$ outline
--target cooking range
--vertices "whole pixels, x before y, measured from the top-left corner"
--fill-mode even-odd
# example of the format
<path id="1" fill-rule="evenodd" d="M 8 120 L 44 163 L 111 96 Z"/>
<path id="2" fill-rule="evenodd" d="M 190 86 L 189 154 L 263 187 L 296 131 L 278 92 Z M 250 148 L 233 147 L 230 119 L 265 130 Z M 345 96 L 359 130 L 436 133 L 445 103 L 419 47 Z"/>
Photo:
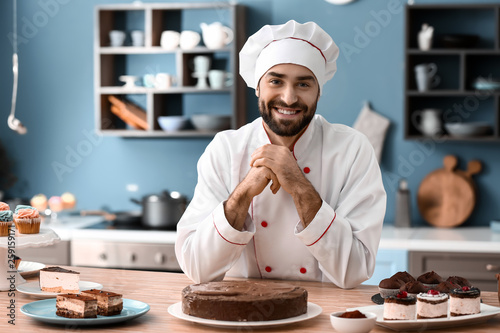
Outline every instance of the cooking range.
<path id="1" fill-rule="evenodd" d="M 134 221 L 128 221 L 124 223 L 104 220 L 82 228 L 78 236 L 71 239 L 71 265 L 112 268 L 133 269 L 177 272 L 181 271 L 175 256 L 174 244 L 175 236 L 175 226 L 161 227 L 149 227 L 141 223 L 141 218 Z"/>

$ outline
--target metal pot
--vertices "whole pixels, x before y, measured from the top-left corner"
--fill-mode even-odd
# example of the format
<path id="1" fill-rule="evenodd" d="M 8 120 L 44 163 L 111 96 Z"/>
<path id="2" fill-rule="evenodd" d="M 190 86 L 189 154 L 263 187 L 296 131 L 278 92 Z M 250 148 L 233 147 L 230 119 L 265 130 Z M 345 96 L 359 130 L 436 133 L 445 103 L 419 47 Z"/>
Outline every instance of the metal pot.
<path id="1" fill-rule="evenodd" d="M 176 226 L 185 210 L 187 205 L 187 201 L 186 197 L 177 192 L 168 193 L 167 191 L 164 191 L 160 194 L 153 194 L 144 196 L 141 201 L 135 199 L 131 199 L 133 202 L 142 206 L 142 224 L 146 227 L 156 229 L 162 229 L 175 230 Z"/>

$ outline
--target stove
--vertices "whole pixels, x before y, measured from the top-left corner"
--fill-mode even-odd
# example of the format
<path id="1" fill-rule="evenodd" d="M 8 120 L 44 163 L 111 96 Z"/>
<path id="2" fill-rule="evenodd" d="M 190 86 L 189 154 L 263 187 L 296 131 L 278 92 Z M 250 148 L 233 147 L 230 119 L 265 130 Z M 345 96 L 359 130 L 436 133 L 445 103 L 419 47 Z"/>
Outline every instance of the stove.
<path id="1" fill-rule="evenodd" d="M 156 228 L 148 227 L 143 225 L 139 222 L 119 223 L 112 221 L 103 220 L 103 221 L 87 226 L 81 229 L 88 229 L 111 230 L 135 230 L 140 231 L 138 230 L 165 231 L 175 231 L 175 228 Z"/>

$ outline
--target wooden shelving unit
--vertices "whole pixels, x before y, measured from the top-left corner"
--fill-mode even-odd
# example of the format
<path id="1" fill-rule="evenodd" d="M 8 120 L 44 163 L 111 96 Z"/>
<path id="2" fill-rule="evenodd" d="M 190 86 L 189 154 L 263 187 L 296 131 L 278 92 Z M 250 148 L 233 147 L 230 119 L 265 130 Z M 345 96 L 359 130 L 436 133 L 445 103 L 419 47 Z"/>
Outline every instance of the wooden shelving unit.
<path id="1" fill-rule="evenodd" d="M 103 135 L 129 137 L 200 137 L 213 136 L 216 132 L 200 131 L 190 129 L 173 132 L 166 132 L 161 129 L 157 120 L 159 116 L 182 115 L 187 117 L 197 113 L 207 113 L 231 115 L 231 128 L 238 128 L 246 123 L 245 84 L 238 74 L 238 53 L 246 39 L 244 6 L 224 3 L 142 3 L 140 4 L 121 4 L 99 5 L 95 9 L 94 62 L 95 122 L 96 130 Z M 218 50 L 209 49 L 201 45 L 189 50 L 178 49 L 171 51 L 165 50 L 160 45 L 161 33 L 165 30 L 193 30 L 201 33 L 200 22 L 211 23 L 218 21 L 234 30 L 234 40 L 227 46 Z M 227 70 L 234 75 L 234 83 L 231 87 L 220 89 L 199 89 L 195 87 L 196 79 L 192 78 L 192 59 L 198 55 L 208 55 L 212 60 L 212 68 Z M 131 101 L 145 109 L 149 130 L 129 129 L 121 119 L 111 112 L 111 105 L 107 98 L 111 95 Z M 130 75 L 142 77 L 146 74 L 155 74 L 159 72 L 166 72 L 176 77 L 177 84 L 168 89 L 148 88 L 141 86 L 126 89 L 118 79 L 121 75 Z M 132 30 L 143 30 L 145 35 L 145 45 L 141 47 L 130 46 L 128 38 L 123 47 L 110 47 L 109 34 L 110 30 L 122 30 L 128 33 Z"/>
<path id="2" fill-rule="evenodd" d="M 439 141 L 500 142 L 500 90 L 474 90 L 473 83 L 478 77 L 500 79 L 500 6 L 496 4 L 473 4 L 461 5 L 457 4 L 445 5 L 406 5 L 405 68 L 405 92 L 404 133 L 405 139 L 420 140 L 429 138 L 420 133 L 417 125 L 412 123 L 412 113 L 424 108 L 437 108 L 442 110 L 442 123 L 478 121 L 490 123 L 494 131 L 489 135 L 474 137 L 454 137 L 444 131 L 444 135 L 439 137 Z M 414 67 L 422 63 L 433 63 L 437 65 L 441 83 L 433 90 L 422 92 L 417 91 Z M 479 36 L 477 47 L 457 49 L 445 48 L 440 40 L 441 36 L 451 34 L 474 34 Z M 418 48 L 418 33 L 425 22 L 434 28 L 434 42 L 431 50 L 423 51 Z"/>

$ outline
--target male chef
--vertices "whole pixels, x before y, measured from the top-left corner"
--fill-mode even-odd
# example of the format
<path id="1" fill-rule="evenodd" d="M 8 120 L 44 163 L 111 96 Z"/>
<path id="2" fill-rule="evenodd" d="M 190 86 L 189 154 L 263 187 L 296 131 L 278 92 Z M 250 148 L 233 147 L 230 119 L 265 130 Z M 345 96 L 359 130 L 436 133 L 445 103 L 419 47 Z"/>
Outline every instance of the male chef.
<path id="1" fill-rule="evenodd" d="M 365 136 L 347 126 L 329 123 L 320 115 L 315 114 L 316 106 L 324 84 L 334 76 L 339 49 L 329 35 L 313 22 L 300 24 L 292 20 L 283 25 L 265 26 L 249 38 L 240 53 L 240 74 L 248 86 L 255 89 L 261 117 L 237 130 L 231 130 L 218 133 L 200 158 L 197 166 L 198 180 L 192 201 L 177 226 L 176 256 L 183 271 L 196 283 L 223 279 L 225 275 L 235 277 L 272 279 L 329 281 L 342 288 L 352 288 L 370 278 L 373 272 L 386 206 L 386 195 L 381 178 L 381 174 L 373 148 Z"/>

